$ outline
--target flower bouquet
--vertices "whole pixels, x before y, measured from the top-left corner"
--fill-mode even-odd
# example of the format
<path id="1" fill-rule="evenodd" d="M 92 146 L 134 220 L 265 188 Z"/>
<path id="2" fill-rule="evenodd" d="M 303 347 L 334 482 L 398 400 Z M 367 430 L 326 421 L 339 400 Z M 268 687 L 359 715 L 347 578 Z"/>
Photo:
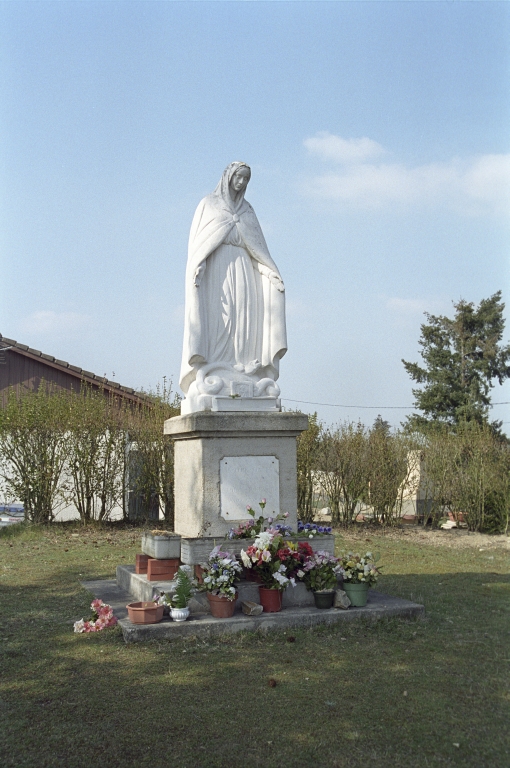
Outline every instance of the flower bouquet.
<path id="1" fill-rule="evenodd" d="M 260 599 L 265 611 L 275 612 L 281 610 L 281 600 L 283 591 L 291 584 L 295 587 L 295 579 L 293 574 L 299 564 L 299 555 L 293 544 L 285 542 L 284 538 L 277 528 L 271 528 L 258 534 L 253 545 L 249 546 L 246 551 L 241 550 L 241 558 L 245 568 L 253 570 L 259 576 L 261 583 L 259 589 Z"/>
<path id="2" fill-rule="evenodd" d="M 223 618 L 233 615 L 237 593 L 234 584 L 240 577 L 242 573 L 242 568 L 233 555 L 225 551 L 221 551 L 221 547 L 217 546 L 211 552 L 207 563 L 201 565 L 202 571 L 202 583 L 198 585 L 199 590 L 206 591 L 212 614 L 218 618 Z"/>
<path id="3" fill-rule="evenodd" d="M 87 620 L 82 619 L 74 623 L 74 633 L 80 633 L 97 632 L 109 627 L 115 626 L 118 620 L 113 614 L 113 609 L 109 604 L 105 604 L 101 599 L 94 599 L 91 604 L 91 608 L 93 611 L 93 615 L 91 619 Z"/>
<path id="4" fill-rule="evenodd" d="M 344 581 L 353 584 L 365 584 L 370 588 L 377 582 L 379 575 L 379 570 L 375 564 L 378 558 L 374 556 L 371 552 L 366 552 L 364 555 L 349 553 L 342 555 L 339 560 L 342 570 Z"/>
<path id="5" fill-rule="evenodd" d="M 256 517 L 256 511 L 248 504 L 246 508 L 248 513 L 253 519 L 241 523 L 238 527 L 230 529 L 227 535 L 228 539 L 245 539 L 254 538 L 260 533 L 266 530 L 268 526 L 272 525 L 281 532 L 282 536 L 289 536 L 292 532 L 290 527 L 279 522 L 288 518 L 289 514 L 288 512 L 280 514 L 274 517 L 266 517 L 262 514 Z M 266 499 L 262 499 L 259 504 L 263 514 L 266 504 Z"/>
<path id="6" fill-rule="evenodd" d="M 319 551 L 307 557 L 301 569 L 297 571 L 297 576 L 305 583 L 306 587 L 314 593 L 314 599 L 317 607 L 321 608 L 325 607 L 328 608 L 332 607 L 335 592 L 337 585 L 337 576 L 342 573 L 342 569 L 338 559 L 327 552 L 323 551 Z"/>
<path id="7" fill-rule="evenodd" d="M 366 605 L 369 588 L 376 584 L 379 576 L 379 570 L 375 564 L 378 558 L 374 556 L 371 552 L 367 552 L 363 555 L 357 554 L 351 552 L 341 556 L 340 561 L 344 582 L 344 589 L 350 600 L 353 606 L 360 607 Z"/>

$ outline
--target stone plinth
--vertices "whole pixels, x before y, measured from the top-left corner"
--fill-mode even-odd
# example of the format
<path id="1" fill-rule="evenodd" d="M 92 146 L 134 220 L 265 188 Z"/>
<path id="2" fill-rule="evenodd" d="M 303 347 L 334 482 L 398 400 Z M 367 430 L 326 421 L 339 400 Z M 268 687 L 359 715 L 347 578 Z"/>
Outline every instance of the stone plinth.
<path id="1" fill-rule="evenodd" d="M 254 543 L 255 539 L 232 539 L 232 540 L 220 538 L 215 539 L 207 538 L 181 538 L 181 561 L 186 564 L 193 565 L 198 565 L 206 562 L 213 547 L 220 545 L 221 549 L 239 557 L 242 549 L 246 550 L 251 545 Z M 332 555 L 335 555 L 335 538 L 333 534 L 316 536 L 311 539 L 304 535 L 297 535 L 284 539 L 295 544 L 301 541 L 306 541 L 312 548 L 314 552 L 321 551 L 325 551 Z"/>
<path id="2" fill-rule="evenodd" d="M 285 413 L 254 413 L 198 412 L 172 418 L 165 422 L 164 432 L 173 438 L 175 447 L 175 522 L 174 531 L 187 538 L 224 538 L 230 528 L 249 518 L 245 506 L 250 505 L 258 512 L 258 502 L 263 498 L 268 499 L 265 516 L 289 512 L 288 523 L 294 530 L 297 526 L 297 498 L 296 437 L 308 427 L 308 418 L 305 414 Z"/>

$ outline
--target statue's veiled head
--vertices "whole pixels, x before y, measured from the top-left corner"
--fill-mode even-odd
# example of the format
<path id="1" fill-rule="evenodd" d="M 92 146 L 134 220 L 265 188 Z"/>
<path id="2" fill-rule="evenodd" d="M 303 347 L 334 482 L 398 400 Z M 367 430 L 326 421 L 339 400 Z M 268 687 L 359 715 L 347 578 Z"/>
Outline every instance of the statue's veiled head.
<path id="1" fill-rule="evenodd" d="M 251 176 L 251 169 L 247 164 L 241 161 L 236 161 L 229 164 L 223 173 L 220 181 L 215 190 L 215 194 L 220 196 L 228 207 L 232 207 L 236 209 L 242 204 L 247 186 Z"/>

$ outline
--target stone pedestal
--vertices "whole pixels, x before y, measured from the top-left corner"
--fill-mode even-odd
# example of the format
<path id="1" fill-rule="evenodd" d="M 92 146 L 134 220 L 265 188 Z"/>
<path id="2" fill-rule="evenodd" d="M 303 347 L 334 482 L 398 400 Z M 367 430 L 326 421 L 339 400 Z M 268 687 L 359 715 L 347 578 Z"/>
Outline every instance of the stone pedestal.
<path id="1" fill-rule="evenodd" d="M 214 546 L 219 545 L 240 560 L 241 549 L 245 550 L 254 543 L 255 539 L 246 538 L 229 540 L 210 538 L 197 538 L 181 537 L 181 552 L 180 556 L 182 564 L 195 565 L 199 565 L 207 561 L 210 553 Z M 296 545 L 300 542 L 306 541 L 310 545 L 314 552 L 321 551 L 325 551 L 332 555 L 335 555 L 335 538 L 333 534 L 313 537 L 312 539 L 305 535 L 296 535 L 286 538 L 286 542 L 292 543 Z"/>
<path id="2" fill-rule="evenodd" d="M 297 498 L 296 437 L 308 427 L 307 415 L 291 413 L 197 412 L 175 417 L 165 422 L 164 431 L 173 438 L 175 449 L 175 532 L 185 537 L 195 538 L 199 537 L 214 538 L 224 537 L 230 528 L 249 518 L 245 506 L 250 505 L 259 513 L 258 501 L 266 498 L 265 517 L 288 512 L 288 523 L 295 531 L 297 526 Z"/>

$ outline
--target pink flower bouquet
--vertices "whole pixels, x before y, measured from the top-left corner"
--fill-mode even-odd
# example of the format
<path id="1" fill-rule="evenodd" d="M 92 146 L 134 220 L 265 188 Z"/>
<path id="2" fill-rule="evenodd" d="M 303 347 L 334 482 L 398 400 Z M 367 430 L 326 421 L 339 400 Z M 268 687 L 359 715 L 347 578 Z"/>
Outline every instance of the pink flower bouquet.
<path id="1" fill-rule="evenodd" d="M 80 633 L 97 632 L 116 625 L 118 620 L 113 614 L 113 610 L 111 606 L 105 603 L 100 599 L 94 599 L 91 604 L 93 615 L 91 619 L 87 620 L 82 619 L 74 623 L 74 633 Z"/>

